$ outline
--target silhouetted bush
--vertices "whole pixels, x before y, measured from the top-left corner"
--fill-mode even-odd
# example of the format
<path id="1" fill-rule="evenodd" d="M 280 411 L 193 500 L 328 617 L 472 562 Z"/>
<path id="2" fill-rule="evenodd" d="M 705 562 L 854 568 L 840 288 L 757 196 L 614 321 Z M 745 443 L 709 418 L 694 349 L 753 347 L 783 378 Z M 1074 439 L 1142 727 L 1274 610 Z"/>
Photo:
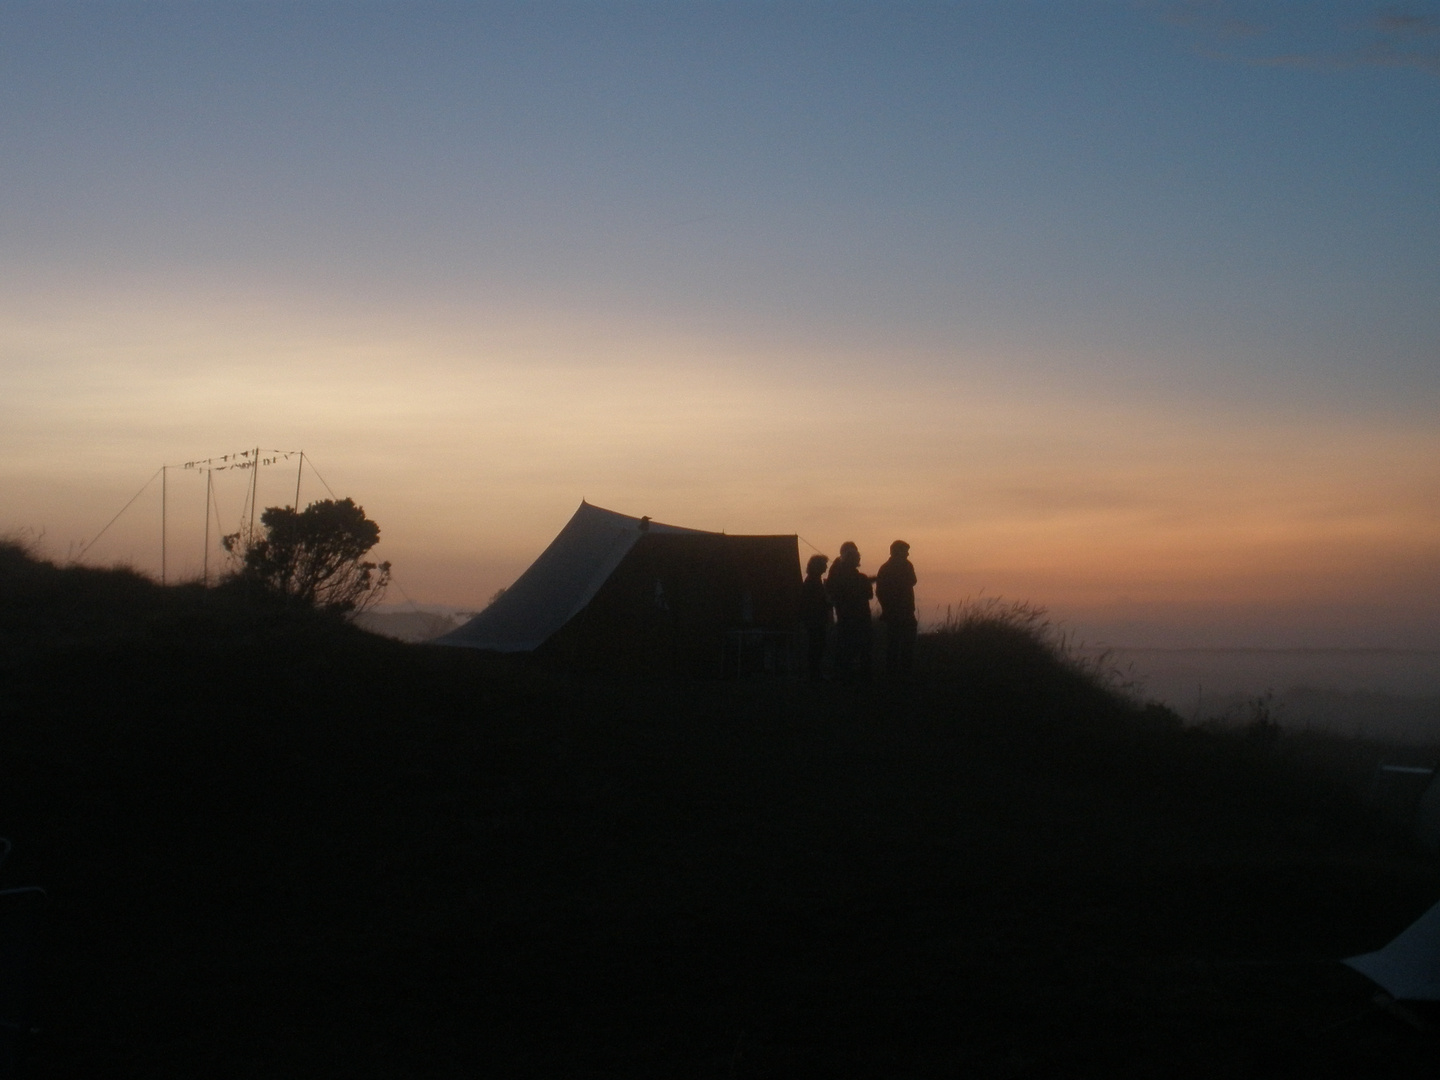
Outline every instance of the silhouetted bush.
<path id="1" fill-rule="evenodd" d="M 380 529 L 352 499 L 313 502 L 301 513 L 290 507 L 268 507 L 262 514 L 263 535 L 247 536 L 234 532 L 221 540 L 226 550 L 241 557 L 240 579 L 271 595 L 303 606 L 338 614 L 363 611 L 380 600 L 390 579 L 390 562 L 365 562 L 364 555 L 379 541 Z"/>
<path id="2" fill-rule="evenodd" d="M 1070 706 L 1081 711 L 1101 706 L 1107 709 L 1128 705 L 1114 670 L 1108 666 L 1106 656 L 1082 657 L 1071 649 L 1065 636 L 1056 629 L 1042 606 L 987 597 L 949 610 L 940 625 L 922 636 L 917 649 L 919 665 L 933 678 L 959 684 L 967 695 L 989 700 L 1006 699 L 1018 706 Z"/>

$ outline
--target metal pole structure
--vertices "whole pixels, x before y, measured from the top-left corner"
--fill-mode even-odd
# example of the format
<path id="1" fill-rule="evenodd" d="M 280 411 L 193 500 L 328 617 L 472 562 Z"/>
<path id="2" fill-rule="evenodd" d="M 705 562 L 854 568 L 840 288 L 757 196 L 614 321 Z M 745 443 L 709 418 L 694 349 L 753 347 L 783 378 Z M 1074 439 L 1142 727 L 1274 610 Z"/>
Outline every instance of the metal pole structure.
<path id="1" fill-rule="evenodd" d="M 205 496 L 205 520 L 203 558 L 203 587 L 208 589 L 208 568 L 210 521 L 211 487 L 213 472 L 207 468 L 207 484 Z"/>
<path id="2" fill-rule="evenodd" d="M 166 582 L 166 563 L 167 497 L 168 466 L 162 466 L 162 587 Z"/>
<path id="3" fill-rule="evenodd" d="M 297 478 L 294 508 L 297 514 L 300 512 L 299 504 L 301 477 L 303 470 L 304 453 L 302 449 L 299 456 L 299 465 L 297 468 Z"/>
<path id="4" fill-rule="evenodd" d="M 243 535 L 245 528 L 245 523 L 249 497 L 249 493 L 245 492 L 242 497 L 241 513 L 236 524 L 237 532 L 237 536 Z"/>
<path id="5" fill-rule="evenodd" d="M 256 446 L 252 463 L 253 474 L 252 482 L 250 537 L 252 543 L 255 529 L 255 521 L 256 503 L 258 499 L 258 489 L 259 459 L 260 449 Z"/>

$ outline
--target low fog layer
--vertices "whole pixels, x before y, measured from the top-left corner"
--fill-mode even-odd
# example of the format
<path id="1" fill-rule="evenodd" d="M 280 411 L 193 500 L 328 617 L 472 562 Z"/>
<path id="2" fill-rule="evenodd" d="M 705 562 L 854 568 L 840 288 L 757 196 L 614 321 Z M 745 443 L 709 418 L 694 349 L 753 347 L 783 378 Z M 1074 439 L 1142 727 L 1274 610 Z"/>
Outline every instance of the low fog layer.
<path id="1" fill-rule="evenodd" d="M 1243 723 L 1255 718 L 1261 708 L 1286 727 L 1318 729 L 1419 743 L 1440 742 L 1440 652 L 1421 650 L 1345 649 L 1231 649 L 1093 648 L 1079 650 L 1088 660 L 1104 657 L 1121 681 L 1130 684 L 1135 696 L 1164 703 L 1190 722 Z M 474 612 L 432 606 L 424 610 L 406 607 L 366 613 L 356 621 L 372 632 L 411 642 L 422 642 L 449 632 Z"/>
<path id="2" fill-rule="evenodd" d="M 1415 742 L 1440 741 L 1440 652 L 1417 650 L 1339 649 L 1190 649 L 1118 648 L 1109 652 L 1109 660 L 1140 696 L 1165 703 L 1192 722 L 1217 720 L 1242 722 L 1254 718 L 1261 704 L 1283 725 L 1294 728 L 1310 727 Z"/>

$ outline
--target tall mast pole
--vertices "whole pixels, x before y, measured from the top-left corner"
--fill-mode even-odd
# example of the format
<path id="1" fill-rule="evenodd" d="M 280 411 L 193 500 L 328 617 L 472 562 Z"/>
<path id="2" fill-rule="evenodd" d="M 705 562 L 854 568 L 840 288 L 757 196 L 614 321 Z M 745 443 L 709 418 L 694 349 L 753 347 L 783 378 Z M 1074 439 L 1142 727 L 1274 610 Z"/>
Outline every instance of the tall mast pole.
<path id="1" fill-rule="evenodd" d="M 208 588 L 208 563 L 209 551 L 210 517 L 212 470 L 206 469 L 207 483 L 205 498 L 205 520 L 203 558 L 203 587 Z"/>
<path id="2" fill-rule="evenodd" d="M 301 477 L 303 470 L 303 466 L 304 454 L 302 449 L 299 456 L 299 465 L 297 468 L 297 477 L 294 507 L 297 514 L 299 513 L 299 504 Z"/>
<path id="3" fill-rule="evenodd" d="M 258 497 L 258 482 L 260 449 L 256 446 L 252 463 L 253 474 L 252 481 L 250 536 L 253 543 L 256 504 Z"/>

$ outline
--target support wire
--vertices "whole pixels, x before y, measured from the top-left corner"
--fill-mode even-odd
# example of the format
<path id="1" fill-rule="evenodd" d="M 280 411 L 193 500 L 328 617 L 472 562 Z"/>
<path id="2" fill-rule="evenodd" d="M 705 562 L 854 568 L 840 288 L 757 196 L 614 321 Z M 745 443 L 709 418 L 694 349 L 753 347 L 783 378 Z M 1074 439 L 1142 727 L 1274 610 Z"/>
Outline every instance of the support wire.
<path id="1" fill-rule="evenodd" d="M 88 551 L 140 496 L 158 476 L 162 474 L 164 466 L 157 470 L 114 517 L 102 528 L 90 542 L 85 545 L 77 555 L 75 561 L 78 563 Z"/>

